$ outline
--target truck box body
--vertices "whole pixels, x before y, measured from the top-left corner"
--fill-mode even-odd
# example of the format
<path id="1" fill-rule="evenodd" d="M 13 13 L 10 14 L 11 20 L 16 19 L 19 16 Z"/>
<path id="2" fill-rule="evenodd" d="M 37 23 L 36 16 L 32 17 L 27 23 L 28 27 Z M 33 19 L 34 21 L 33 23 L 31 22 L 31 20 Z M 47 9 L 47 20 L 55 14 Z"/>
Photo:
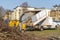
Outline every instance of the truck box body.
<path id="1" fill-rule="evenodd" d="M 47 17 L 46 20 L 40 25 L 52 25 L 53 24 L 53 20 L 52 17 Z"/>
<path id="2" fill-rule="evenodd" d="M 35 25 L 37 24 L 47 17 L 48 17 L 48 14 L 50 10 L 43 10 L 30 18 L 32 18 L 32 22 L 34 26 Z"/>

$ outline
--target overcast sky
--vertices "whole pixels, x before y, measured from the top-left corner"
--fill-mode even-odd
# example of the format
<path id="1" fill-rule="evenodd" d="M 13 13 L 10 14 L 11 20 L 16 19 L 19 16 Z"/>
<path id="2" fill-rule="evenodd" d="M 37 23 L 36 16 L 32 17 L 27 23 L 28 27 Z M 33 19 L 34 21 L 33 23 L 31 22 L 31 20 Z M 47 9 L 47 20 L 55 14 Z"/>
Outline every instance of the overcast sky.
<path id="1" fill-rule="evenodd" d="M 60 0 L 0 0 L 0 6 L 4 6 L 2 7 L 6 9 L 11 9 L 11 10 L 17 6 L 19 6 L 24 2 L 28 2 L 29 5 L 33 7 L 39 7 L 37 8 L 43 7 L 48 8 L 52 8 L 53 5 L 58 4 L 56 5 L 60 4 Z"/>

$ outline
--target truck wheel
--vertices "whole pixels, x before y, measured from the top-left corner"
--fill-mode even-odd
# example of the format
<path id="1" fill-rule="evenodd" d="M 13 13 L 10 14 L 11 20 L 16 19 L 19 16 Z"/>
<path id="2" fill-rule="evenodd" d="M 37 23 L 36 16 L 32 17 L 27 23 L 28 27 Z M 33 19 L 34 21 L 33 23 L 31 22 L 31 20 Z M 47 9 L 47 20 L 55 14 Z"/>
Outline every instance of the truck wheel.
<path id="1" fill-rule="evenodd" d="M 39 29 L 41 32 L 43 30 L 43 26 L 42 25 Z"/>
<path id="2" fill-rule="evenodd" d="M 40 31 L 44 30 L 42 29 L 44 28 L 40 28 Z"/>
<path id="3" fill-rule="evenodd" d="M 57 29 L 57 25 L 56 24 L 55 29 Z"/>

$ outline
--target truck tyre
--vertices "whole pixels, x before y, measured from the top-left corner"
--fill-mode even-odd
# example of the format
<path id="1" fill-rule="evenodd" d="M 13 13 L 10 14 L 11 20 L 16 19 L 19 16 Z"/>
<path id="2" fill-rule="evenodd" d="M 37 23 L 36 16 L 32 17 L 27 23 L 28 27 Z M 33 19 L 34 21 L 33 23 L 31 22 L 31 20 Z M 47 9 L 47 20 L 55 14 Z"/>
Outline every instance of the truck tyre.
<path id="1" fill-rule="evenodd" d="M 42 29 L 44 28 L 40 28 L 40 31 L 44 30 Z"/>
<path id="2" fill-rule="evenodd" d="M 56 24 L 55 29 L 57 29 L 57 25 Z"/>
<path id="3" fill-rule="evenodd" d="M 43 30 L 43 26 L 39 27 L 39 30 L 42 31 Z"/>

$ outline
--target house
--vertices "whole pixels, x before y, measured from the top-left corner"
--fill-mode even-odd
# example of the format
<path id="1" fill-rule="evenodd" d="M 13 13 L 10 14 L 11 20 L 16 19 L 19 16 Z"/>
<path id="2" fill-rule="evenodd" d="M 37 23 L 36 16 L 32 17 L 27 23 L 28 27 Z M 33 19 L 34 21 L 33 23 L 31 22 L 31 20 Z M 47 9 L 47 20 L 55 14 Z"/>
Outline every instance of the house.
<path id="1" fill-rule="evenodd" d="M 55 21 L 60 21 L 60 6 L 53 6 L 55 7 L 51 10 L 50 14 L 51 18 L 52 16 Z"/>

